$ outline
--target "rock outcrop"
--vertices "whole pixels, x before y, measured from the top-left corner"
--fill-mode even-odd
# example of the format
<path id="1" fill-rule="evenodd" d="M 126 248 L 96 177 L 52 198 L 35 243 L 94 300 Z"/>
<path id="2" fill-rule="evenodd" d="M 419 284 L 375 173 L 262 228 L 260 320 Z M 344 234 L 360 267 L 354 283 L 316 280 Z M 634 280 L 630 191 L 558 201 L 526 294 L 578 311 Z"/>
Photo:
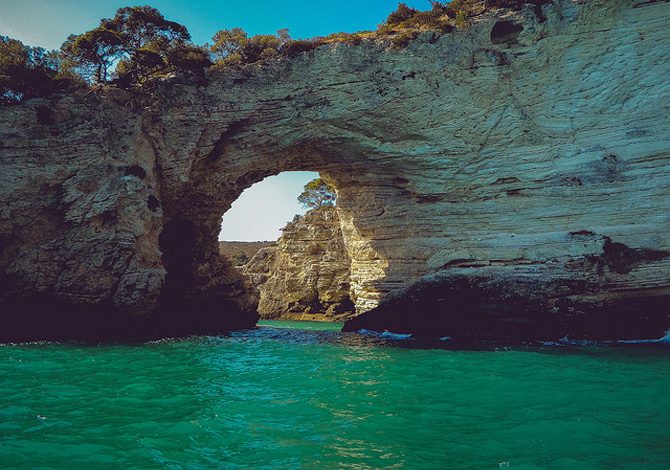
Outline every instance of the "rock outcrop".
<path id="1" fill-rule="evenodd" d="M 355 308 L 350 296 L 350 260 L 344 245 L 337 209 L 332 206 L 324 206 L 310 211 L 303 216 L 298 217 L 284 228 L 276 246 L 261 249 L 242 270 L 259 292 L 258 312 L 262 318 L 328 321 L 337 321 L 349 318 L 355 313 Z"/>
<path id="2" fill-rule="evenodd" d="M 260 249 L 275 246 L 277 242 L 271 241 L 258 241 L 254 242 L 232 241 L 219 241 L 219 253 L 226 258 L 237 267 L 245 265 Z"/>
<path id="3" fill-rule="evenodd" d="M 631 0 L 553 0 L 539 7 L 527 5 L 519 10 L 491 9 L 450 33 L 424 32 L 401 49 L 382 41 L 327 45 L 289 58 L 209 74 L 206 86 L 176 78 L 136 93 L 107 88 L 34 100 L 0 110 L 0 339 L 127 334 L 148 330 L 160 334 L 224 330 L 256 323 L 256 296 L 218 251 L 217 238 L 221 216 L 245 188 L 269 175 L 288 170 L 319 171 L 336 188 L 344 242 L 351 262 L 351 297 L 359 313 L 377 308 L 382 300 L 422 280 L 435 286 L 433 275 L 452 299 L 439 315 L 456 316 L 462 292 L 485 292 L 486 305 L 503 306 L 516 286 L 541 300 L 537 315 L 559 322 L 567 315 L 588 317 L 596 312 L 628 325 L 646 324 L 644 332 L 623 326 L 616 333 L 629 337 L 660 335 L 667 326 L 670 295 L 670 60 L 670 2 Z M 412 326 L 417 309 L 400 309 L 388 315 L 371 314 L 358 320 L 379 330 L 396 323 L 389 318 L 403 316 L 402 327 Z M 470 328 L 487 323 L 486 315 Z M 579 330 L 581 337 L 598 333 Z"/>

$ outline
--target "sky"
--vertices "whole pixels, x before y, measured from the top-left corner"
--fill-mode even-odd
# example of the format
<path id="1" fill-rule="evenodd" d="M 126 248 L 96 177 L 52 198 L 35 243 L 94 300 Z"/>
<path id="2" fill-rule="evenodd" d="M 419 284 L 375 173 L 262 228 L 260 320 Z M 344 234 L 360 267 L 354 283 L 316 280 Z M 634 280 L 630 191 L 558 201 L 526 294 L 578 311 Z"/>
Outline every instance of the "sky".
<path id="1" fill-rule="evenodd" d="M 268 177 L 245 190 L 224 215 L 219 240 L 234 241 L 257 241 L 276 240 L 281 234 L 280 229 L 297 214 L 302 214 L 306 211 L 297 201 L 297 197 L 302 191 L 305 184 L 319 175 L 314 172 L 284 172 L 277 175 Z"/>
<path id="2" fill-rule="evenodd" d="M 32 46 L 40 46 L 49 49 L 59 48 L 69 34 L 78 34 L 96 27 L 102 17 L 112 17 L 117 9 L 125 6 L 150 5 L 160 10 L 167 19 L 184 24 L 190 32 L 195 43 L 202 44 L 209 42 L 216 31 L 233 27 L 241 27 L 251 35 L 275 33 L 279 29 L 288 28 L 293 38 L 305 38 L 326 35 L 335 32 L 351 32 L 374 29 L 397 7 L 398 1 L 392 0 L 166 0 L 125 1 L 108 0 L 0 0 L 0 35 L 10 36 Z M 225 215 L 219 239 L 248 241 L 277 239 L 281 229 L 297 213 L 305 213 L 295 198 L 300 194 L 305 183 L 317 176 L 316 172 L 290 172 L 267 178 L 246 190 Z M 429 9 L 429 0 L 403 0 L 409 6 L 421 9 Z"/>

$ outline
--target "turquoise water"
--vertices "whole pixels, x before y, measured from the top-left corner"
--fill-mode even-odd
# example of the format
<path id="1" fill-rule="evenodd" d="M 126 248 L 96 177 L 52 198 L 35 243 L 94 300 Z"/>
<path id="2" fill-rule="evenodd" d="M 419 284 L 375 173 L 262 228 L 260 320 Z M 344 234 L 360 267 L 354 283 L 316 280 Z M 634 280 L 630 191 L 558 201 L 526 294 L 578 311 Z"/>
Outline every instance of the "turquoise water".
<path id="1" fill-rule="evenodd" d="M 558 347 L 480 351 L 417 349 L 412 341 L 389 342 L 384 339 L 337 332 L 339 325 L 267 321 L 262 327 L 224 337 L 202 337 L 137 345 L 86 346 L 56 343 L 0 346 L 0 466 L 4 468 L 297 468 L 332 468 L 557 469 L 670 468 L 670 349 L 641 347 Z"/>

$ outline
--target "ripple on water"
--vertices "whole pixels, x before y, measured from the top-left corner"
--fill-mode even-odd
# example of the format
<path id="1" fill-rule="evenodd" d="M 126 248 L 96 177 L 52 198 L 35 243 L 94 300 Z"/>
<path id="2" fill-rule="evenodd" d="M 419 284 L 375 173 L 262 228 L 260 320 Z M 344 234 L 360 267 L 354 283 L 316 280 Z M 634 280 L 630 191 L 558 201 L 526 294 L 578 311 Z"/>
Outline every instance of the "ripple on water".
<path id="1" fill-rule="evenodd" d="M 559 347 L 474 350 L 422 349 L 418 340 L 340 332 L 336 326 L 280 322 L 219 337 L 196 337 L 134 345 L 85 346 L 51 343 L 8 345 L 0 348 L 0 460 L 4 467 L 150 467 L 355 468 L 593 468 L 666 467 L 670 465 L 670 379 L 667 373 L 670 360 L 667 347 L 604 347 L 563 344 Z"/>

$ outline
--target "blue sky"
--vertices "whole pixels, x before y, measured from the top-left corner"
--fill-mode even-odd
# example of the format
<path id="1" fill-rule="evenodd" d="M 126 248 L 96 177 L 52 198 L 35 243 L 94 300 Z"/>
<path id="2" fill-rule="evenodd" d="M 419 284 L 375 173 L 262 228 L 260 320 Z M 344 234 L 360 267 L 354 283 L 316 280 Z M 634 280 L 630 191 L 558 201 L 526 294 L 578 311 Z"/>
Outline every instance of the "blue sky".
<path id="1" fill-rule="evenodd" d="M 148 4 L 160 10 L 166 18 L 186 25 L 196 43 L 210 42 L 214 33 L 220 29 L 239 26 L 251 34 L 263 34 L 272 33 L 281 28 L 288 28 L 294 38 L 306 38 L 340 31 L 351 32 L 367 29 L 374 29 L 398 5 L 396 0 L 223 0 L 216 1 L 198 0 L 151 0 L 141 1 L 97 0 L 0 0 L 0 34 L 13 37 L 31 45 L 57 49 L 69 34 L 84 32 L 96 26 L 101 18 L 113 16 L 116 9 L 124 6 L 143 5 Z M 429 8 L 429 0 L 404 0 L 408 5 L 423 9 Z"/>
<path id="2" fill-rule="evenodd" d="M 264 34 L 273 33 L 282 28 L 288 28 L 293 38 L 307 38 L 341 31 L 348 32 L 373 29 L 399 4 L 396 0 L 223 0 L 216 1 L 196 0 L 149 0 L 140 2 L 109 0 L 0 0 L 0 34 L 12 37 L 34 46 L 40 46 L 50 49 L 58 48 L 69 34 L 84 32 L 96 27 L 102 17 L 112 17 L 118 7 L 148 4 L 160 10 L 166 18 L 184 24 L 190 31 L 194 42 L 201 44 L 209 42 L 217 30 L 239 26 L 251 34 Z M 220 240 L 275 240 L 280 234 L 279 229 L 297 213 L 305 212 L 296 200 L 305 183 L 318 175 L 310 172 L 291 172 L 268 178 L 245 191 L 225 215 Z M 404 0 L 409 6 L 428 10 L 429 0 Z"/>

